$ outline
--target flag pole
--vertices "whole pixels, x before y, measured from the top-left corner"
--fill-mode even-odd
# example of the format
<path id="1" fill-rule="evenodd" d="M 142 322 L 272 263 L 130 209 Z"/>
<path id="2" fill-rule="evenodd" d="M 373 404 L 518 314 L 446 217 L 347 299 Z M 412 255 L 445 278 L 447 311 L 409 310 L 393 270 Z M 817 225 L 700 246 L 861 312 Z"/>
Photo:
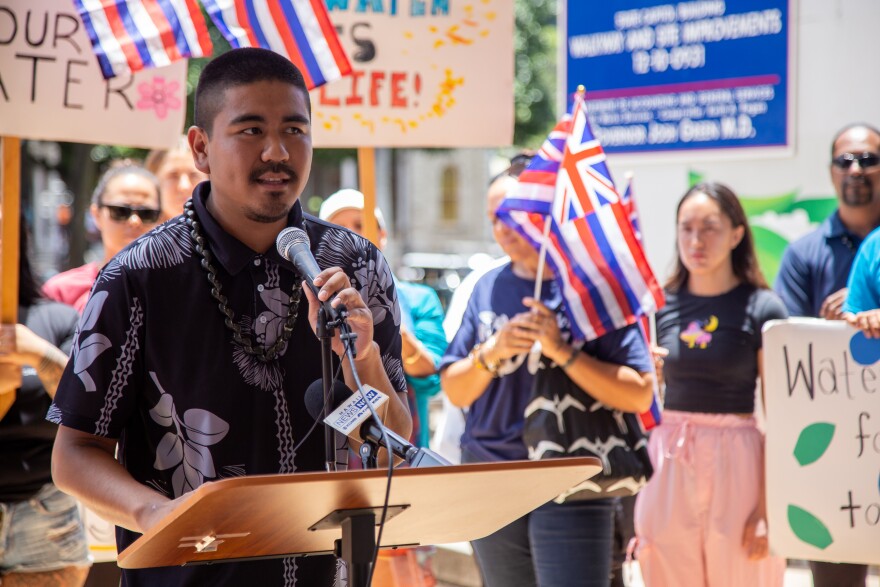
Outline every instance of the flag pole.
<path id="1" fill-rule="evenodd" d="M 542 242 L 539 251 L 539 256 L 533 297 L 537 300 L 541 300 L 541 293 L 546 255 L 550 229 L 551 225 L 551 217 L 549 214 L 545 219 Z M 542 352 L 542 343 L 537 339 L 530 350 L 527 362 L 527 366 L 530 372 L 537 372 Z"/>
<path id="2" fill-rule="evenodd" d="M 549 236 L 551 225 L 551 216 L 548 215 L 545 219 L 542 242 L 539 251 L 539 256 L 536 276 L 536 280 L 534 288 L 534 298 L 540 300 L 540 296 L 547 249 L 547 243 Z"/>
<path id="3" fill-rule="evenodd" d="M 551 215 L 547 215 L 543 230 L 543 236 L 540 247 L 537 271 L 533 297 L 537 300 L 541 300 L 540 295 L 542 286 L 546 255 L 551 225 Z M 542 351 L 542 346 L 540 341 L 535 341 L 529 353 L 528 362 L 529 370 L 535 373 Z M 585 93 L 585 86 L 579 85 L 576 92 L 582 98 Z"/>
<path id="4" fill-rule="evenodd" d="M 0 194 L 0 274 L 2 274 L 2 288 L 0 288 L 0 324 L 13 325 L 17 324 L 18 302 L 19 254 L 27 254 L 19 250 L 19 231 L 24 228 L 19 226 L 20 208 L 20 176 L 21 170 L 20 139 L 3 135 L 0 139 L 0 159 L 0 180 L 2 187 Z M 11 389 L 0 389 L 0 420 L 8 412 L 15 400 L 16 389 L 21 383 L 19 374 L 19 385 Z"/>

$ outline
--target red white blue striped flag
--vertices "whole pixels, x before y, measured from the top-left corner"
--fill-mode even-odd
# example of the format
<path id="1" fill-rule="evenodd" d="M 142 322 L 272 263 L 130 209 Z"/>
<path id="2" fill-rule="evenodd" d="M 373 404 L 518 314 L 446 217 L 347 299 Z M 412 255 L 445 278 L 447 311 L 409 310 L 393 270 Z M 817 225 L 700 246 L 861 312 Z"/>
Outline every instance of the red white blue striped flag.
<path id="1" fill-rule="evenodd" d="M 518 184 L 502 202 L 495 213 L 539 249 L 544 240 L 543 231 L 546 216 L 551 216 L 547 256 L 563 295 L 575 338 L 589 340 L 636 322 L 639 316 L 655 311 L 664 304 L 664 296 L 635 233 L 607 168 L 604 150 L 592 133 L 581 92 L 575 98 L 572 116 L 563 119 L 552 132 L 530 164 L 520 175 Z"/>
<path id="2" fill-rule="evenodd" d="M 152 67 L 161 67 L 183 58 L 209 56 L 213 49 L 206 25 L 196 0 L 73 0 L 89 37 L 104 77 L 108 78 Z"/>
<path id="3" fill-rule="evenodd" d="M 633 179 L 633 174 L 630 172 L 625 175 L 626 185 L 621 196 L 621 202 L 628 217 L 634 233 L 639 242 L 644 246 L 644 242 L 642 238 L 637 207 L 634 196 Z M 645 431 L 651 430 L 660 423 L 662 415 L 659 397 L 659 386 L 656 380 L 652 404 L 649 410 L 640 414 L 640 420 Z M 650 317 L 646 314 L 639 318 L 642 334 L 649 348 L 653 342 L 649 334 L 650 330 Z"/>
<path id="4" fill-rule="evenodd" d="M 637 206 L 634 198 L 633 179 L 632 173 L 628 173 L 625 178 L 627 182 L 624 190 L 621 196 L 621 202 L 632 226 L 634 233 L 641 243 L 642 237 Z"/>
<path id="5" fill-rule="evenodd" d="M 309 90 L 351 73 L 351 65 L 342 47 L 323 0 L 202 0 L 210 16 L 232 47 L 260 47 L 274 51 L 286 57 L 301 70 Z"/>

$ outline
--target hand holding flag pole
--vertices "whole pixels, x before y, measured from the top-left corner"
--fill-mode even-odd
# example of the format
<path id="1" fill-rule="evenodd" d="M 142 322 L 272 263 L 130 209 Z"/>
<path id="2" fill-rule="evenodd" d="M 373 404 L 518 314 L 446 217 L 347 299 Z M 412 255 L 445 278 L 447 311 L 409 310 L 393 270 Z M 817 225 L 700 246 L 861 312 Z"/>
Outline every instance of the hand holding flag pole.
<path id="1" fill-rule="evenodd" d="M 546 214 L 544 224 L 539 252 L 539 256 L 533 297 L 537 300 L 541 300 L 541 292 L 543 281 L 544 268 L 546 263 L 547 249 L 550 233 L 552 218 L 550 214 Z M 536 373 L 538 369 L 541 356 L 543 351 L 541 342 L 537 340 L 533 344 L 528 357 L 527 366 L 529 373 Z M 577 91 L 577 96 L 582 100 L 585 93 L 585 86 L 579 85 Z"/>
<path id="2" fill-rule="evenodd" d="M 572 113 L 560 120 L 529 165 L 520 175 L 518 183 L 506 196 L 496 211 L 497 217 L 513 228 L 533 246 L 550 265 L 563 297 L 563 306 L 571 326 L 573 341 L 589 341 L 639 321 L 640 317 L 651 313 L 664 304 L 663 292 L 648 262 L 636 229 L 608 170 L 604 150 L 594 135 L 587 116 L 583 87 L 574 96 Z M 543 265 L 535 283 L 537 292 L 543 279 Z"/>

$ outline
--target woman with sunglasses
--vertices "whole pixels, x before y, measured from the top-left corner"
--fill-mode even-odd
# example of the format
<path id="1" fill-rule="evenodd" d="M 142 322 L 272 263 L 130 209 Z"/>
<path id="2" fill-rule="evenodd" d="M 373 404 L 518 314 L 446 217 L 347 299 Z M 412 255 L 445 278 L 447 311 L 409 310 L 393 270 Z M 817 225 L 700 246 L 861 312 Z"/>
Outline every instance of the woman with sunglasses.
<path id="1" fill-rule="evenodd" d="M 657 313 L 657 337 L 660 348 L 654 349 L 658 376 L 666 379 L 665 408 L 662 423 L 652 431 L 648 447 L 656 473 L 636 498 L 635 527 L 638 540 L 637 555 L 646 587 L 705 587 L 781 587 L 785 562 L 768 553 L 763 472 L 764 439 L 755 422 L 755 391 L 762 364 L 761 326 L 767 321 L 788 316 L 779 296 L 769 290 L 758 264 L 746 216 L 734 192 L 720 183 L 702 183 L 690 189 L 677 204 L 677 258 L 675 271 L 666 284 L 667 305 Z"/>
<path id="2" fill-rule="evenodd" d="M 126 246 L 155 226 L 159 220 L 161 212 L 160 187 L 157 178 L 144 168 L 126 161 L 110 167 L 100 179 L 93 193 L 90 211 L 101 234 L 103 257 L 101 263 L 89 263 L 54 276 L 44 284 L 43 293 L 49 298 L 72 306 L 82 313 L 92 286 L 101 268 L 114 256 Z"/>

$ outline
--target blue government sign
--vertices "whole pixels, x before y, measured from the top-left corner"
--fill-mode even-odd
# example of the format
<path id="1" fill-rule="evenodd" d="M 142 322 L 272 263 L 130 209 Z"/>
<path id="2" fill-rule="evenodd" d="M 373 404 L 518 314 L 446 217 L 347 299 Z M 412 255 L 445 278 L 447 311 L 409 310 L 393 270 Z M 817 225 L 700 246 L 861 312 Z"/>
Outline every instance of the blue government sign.
<path id="1" fill-rule="evenodd" d="M 753 147 L 783 147 L 788 145 L 789 105 L 789 0 L 702 0 L 675 2 L 652 0 L 615 0 L 608 2 L 568 0 L 566 11 L 566 91 L 570 97 L 579 85 L 585 85 L 590 121 L 607 152 L 626 153 Z"/>

